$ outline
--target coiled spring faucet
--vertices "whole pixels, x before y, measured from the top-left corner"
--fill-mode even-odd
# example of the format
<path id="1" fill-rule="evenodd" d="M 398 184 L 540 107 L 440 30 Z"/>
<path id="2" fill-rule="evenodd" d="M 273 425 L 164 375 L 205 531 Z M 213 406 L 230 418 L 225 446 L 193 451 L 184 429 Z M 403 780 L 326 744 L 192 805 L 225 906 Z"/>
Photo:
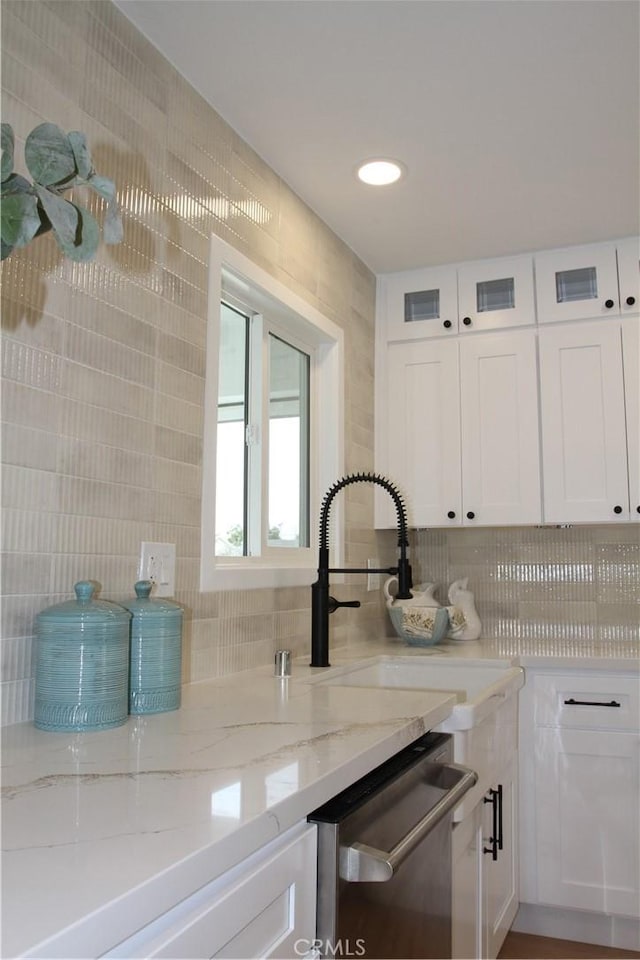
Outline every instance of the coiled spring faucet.
<path id="1" fill-rule="evenodd" d="M 312 622 L 311 667 L 329 667 L 329 615 L 340 607 L 360 607 L 360 601 L 338 601 L 329 594 L 329 574 L 334 573 L 385 573 L 398 576 L 398 599 L 411 599 L 412 576 L 410 563 L 407 557 L 408 542 L 406 510 L 401 495 L 390 480 L 373 473 L 356 473 L 342 478 L 332 485 L 324 497 L 321 509 L 318 572 L 318 580 L 312 584 Z M 345 487 L 357 483 L 373 483 L 385 489 L 393 499 L 397 514 L 399 558 L 397 567 L 375 569 L 367 568 L 330 568 L 328 539 L 329 513 L 332 502 L 336 494 Z"/>

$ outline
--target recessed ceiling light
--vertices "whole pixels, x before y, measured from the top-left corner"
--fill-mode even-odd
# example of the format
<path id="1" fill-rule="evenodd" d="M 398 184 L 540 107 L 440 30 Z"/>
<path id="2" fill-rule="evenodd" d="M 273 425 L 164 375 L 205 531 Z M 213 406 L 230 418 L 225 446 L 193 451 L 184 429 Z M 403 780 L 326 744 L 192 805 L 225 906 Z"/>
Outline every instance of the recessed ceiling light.
<path id="1" fill-rule="evenodd" d="M 404 174 L 404 168 L 399 162 L 387 159 L 376 159 L 367 161 L 358 167 L 357 174 L 360 180 L 369 185 L 387 185 L 396 182 Z"/>

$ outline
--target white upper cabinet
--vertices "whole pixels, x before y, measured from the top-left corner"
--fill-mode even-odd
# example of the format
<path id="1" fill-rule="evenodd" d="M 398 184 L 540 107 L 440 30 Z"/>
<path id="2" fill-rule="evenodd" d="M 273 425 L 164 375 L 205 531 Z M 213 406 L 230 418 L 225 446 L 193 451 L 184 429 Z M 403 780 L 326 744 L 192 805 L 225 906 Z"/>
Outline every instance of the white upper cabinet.
<path id="1" fill-rule="evenodd" d="M 484 525 L 541 522 L 535 334 L 530 330 L 476 337 L 389 344 L 387 351 L 387 403 L 381 415 L 386 421 L 385 465 L 382 469 L 397 481 L 406 497 L 411 526 L 437 526 Z M 396 522 L 392 511 L 380 503 L 376 518 L 377 526 L 391 526 Z"/>
<path id="2" fill-rule="evenodd" d="M 632 237 L 617 243 L 617 247 L 620 305 L 622 314 L 640 314 L 640 238 Z"/>
<path id="3" fill-rule="evenodd" d="M 464 522 L 489 525 L 540 523 L 541 517 L 538 404 L 535 332 L 530 330 L 491 334 L 460 340 L 461 437 Z"/>
<path id="4" fill-rule="evenodd" d="M 388 347 L 386 426 L 386 472 L 397 482 L 406 498 L 410 525 L 415 526 L 440 526 L 447 523 L 447 513 L 453 523 L 460 523 L 461 488 L 460 483 L 460 427 L 458 361 L 458 349 L 455 341 L 444 340 L 418 343 L 395 343 Z M 397 523 L 391 500 L 386 497 L 376 500 L 377 526 L 393 526 Z"/>
<path id="5" fill-rule="evenodd" d="M 618 282 L 617 245 L 612 242 L 580 246 L 538 253 L 535 257 L 537 313 L 539 323 L 620 316 L 620 298 Z M 635 291 L 638 285 L 638 266 L 636 253 L 635 274 Z M 625 295 L 637 299 L 636 292 L 631 292 Z M 632 255 L 628 252 L 624 256 L 625 260 Z M 633 273 L 632 269 L 625 267 L 625 271 Z M 620 249 L 627 250 L 623 243 Z"/>
<path id="6" fill-rule="evenodd" d="M 456 269 L 453 265 L 401 272 L 379 277 L 377 287 L 377 308 L 380 321 L 386 328 L 386 341 L 410 340 L 457 333 L 458 323 L 458 302 Z"/>
<path id="7" fill-rule="evenodd" d="M 381 276 L 378 280 L 378 321 L 385 325 L 385 338 L 387 342 L 402 341 L 444 336 L 480 330 L 489 330 L 535 323 L 533 276 L 533 260 L 530 255 L 431 268 Z"/>
<path id="8" fill-rule="evenodd" d="M 606 322 L 591 322 L 550 327 L 539 332 L 542 447 L 544 486 L 544 521 L 555 523 L 629 520 L 629 503 L 621 331 L 619 321 L 613 324 Z"/>
<path id="9" fill-rule="evenodd" d="M 535 323 L 534 291 L 532 258 L 527 256 L 461 264 L 458 268 L 459 331 L 487 330 L 531 324 Z"/>
<path id="10" fill-rule="evenodd" d="M 630 504 L 630 516 L 632 520 L 640 521 L 640 317 L 624 317 L 622 324 L 624 381 L 625 386 L 626 418 Z"/>

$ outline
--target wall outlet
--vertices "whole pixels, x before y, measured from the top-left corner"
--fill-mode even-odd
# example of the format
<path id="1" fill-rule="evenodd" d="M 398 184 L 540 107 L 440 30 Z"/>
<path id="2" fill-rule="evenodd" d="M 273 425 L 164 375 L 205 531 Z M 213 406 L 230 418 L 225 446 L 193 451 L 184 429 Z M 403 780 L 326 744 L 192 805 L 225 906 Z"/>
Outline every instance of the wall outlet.
<path id="1" fill-rule="evenodd" d="M 379 590 L 382 586 L 382 575 L 378 573 L 367 575 L 367 590 L 372 591 Z M 382 565 L 381 561 L 376 558 L 371 558 L 367 560 L 367 567 L 370 568 L 379 569 Z"/>
<path id="2" fill-rule="evenodd" d="M 175 544 L 148 542 L 142 542 L 139 569 L 139 579 L 150 580 L 153 584 L 153 595 L 157 597 L 172 597 L 175 592 L 175 575 L 176 553 Z"/>

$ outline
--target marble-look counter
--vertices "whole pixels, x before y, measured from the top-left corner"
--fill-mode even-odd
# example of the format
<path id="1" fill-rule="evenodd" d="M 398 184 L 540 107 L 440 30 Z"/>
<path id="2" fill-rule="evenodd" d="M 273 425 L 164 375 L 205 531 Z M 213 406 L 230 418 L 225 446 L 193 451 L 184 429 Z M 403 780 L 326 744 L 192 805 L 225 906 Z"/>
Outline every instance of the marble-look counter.
<path id="1" fill-rule="evenodd" d="M 4 730 L 2 772 L 3 813 L 2 956 L 95 957 L 289 828 L 322 803 L 447 717 L 455 699 L 448 693 L 354 690 L 306 683 L 310 669 L 295 671 L 300 675 L 281 682 L 264 669 L 185 687 L 180 711 L 133 719 L 111 731 L 77 734 L 47 733 L 25 723 Z"/>
<path id="2" fill-rule="evenodd" d="M 325 672 L 309 668 L 305 659 L 294 663 L 292 679 L 280 682 L 267 667 L 185 687 L 180 711 L 130 719 L 124 726 L 105 732 L 77 734 L 46 733 L 27 723 L 4 729 L 2 754 L 3 908 L 2 956 L 95 957 L 307 816 L 310 811 L 447 717 L 455 701 L 449 693 L 344 688 L 309 682 Z M 556 646 L 540 656 L 506 647 L 499 640 L 444 644 L 425 650 L 407 647 L 391 639 L 332 653 L 332 666 L 378 655 L 458 657 L 528 664 L 638 671 L 637 648 L 590 650 L 588 659 Z"/>

